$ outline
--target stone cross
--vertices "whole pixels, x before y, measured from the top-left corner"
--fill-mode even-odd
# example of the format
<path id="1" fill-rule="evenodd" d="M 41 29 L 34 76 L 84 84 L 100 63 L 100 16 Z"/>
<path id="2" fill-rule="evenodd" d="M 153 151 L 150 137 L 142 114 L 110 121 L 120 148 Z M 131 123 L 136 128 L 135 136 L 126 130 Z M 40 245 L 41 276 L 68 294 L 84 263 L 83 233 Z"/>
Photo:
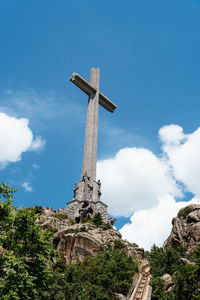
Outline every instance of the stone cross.
<path id="1" fill-rule="evenodd" d="M 67 203 L 66 211 L 69 218 L 74 218 L 78 223 L 83 218 L 90 218 L 96 214 L 94 213 L 100 213 L 102 217 L 103 222 L 112 224 L 110 223 L 114 221 L 110 221 L 107 211 L 107 205 L 100 201 L 101 191 L 101 185 L 100 180 L 96 181 L 96 172 L 97 150 L 98 121 L 98 108 L 99 104 L 112 113 L 115 109 L 116 105 L 99 91 L 99 68 L 92 68 L 91 71 L 90 82 L 87 81 L 78 74 L 74 72 L 70 80 L 84 92 L 88 95 L 88 103 L 86 127 L 82 172 L 81 180 L 75 183 L 74 195 L 74 199 Z"/>
<path id="2" fill-rule="evenodd" d="M 77 73 L 73 73 L 70 80 L 84 92 L 89 96 L 88 100 L 87 119 L 86 124 L 85 139 L 83 160 L 82 173 L 82 177 L 86 175 L 86 174 L 90 177 L 91 181 L 96 181 L 96 172 L 97 150 L 98 123 L 98 106 L 99 104 L 109 111 L 114 112 L 116 105 L 99 91 L 99 75 L 100 71 L 99 68 L 91 68 L 90 82 L 87 81 Z"/>

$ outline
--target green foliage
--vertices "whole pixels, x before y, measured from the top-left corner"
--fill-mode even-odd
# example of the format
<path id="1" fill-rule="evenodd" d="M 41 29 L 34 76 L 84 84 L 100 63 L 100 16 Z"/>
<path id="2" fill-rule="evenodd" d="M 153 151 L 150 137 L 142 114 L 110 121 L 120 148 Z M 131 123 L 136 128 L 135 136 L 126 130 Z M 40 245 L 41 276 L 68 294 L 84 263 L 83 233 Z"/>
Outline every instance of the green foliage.
<path id="1" fill-rule="evenodd" d="M 80 223 L 84 224 L 85 223 L 91 223 L 92 221 L 93 220 L 87 217 L 84 218 L 83 217 L 80 221 Z"/>
<path id="2" fill-rule="evenodd" d="M 150 284 L 152 287 L 152 293 L 151 298 L 155 300 L 161 300 L 166 299 L 166 296 L 164 292 L 164 281 L 159 277 L 153 277 L 150 282 Z"/>
<path id="3" fill-rule="evenodd" d="M 85 226 L 83 226 L 80 228 L 80 232 L 87 232 L 88 231 Z"/>
<path id="4" fill-rule="evenodd" d="M 35 204 L 34 209 L 36 214 L 42 215 L 44 211 L 44 208 L 42 206 L 36 205 Z"/>
<path id="5" fill-rule="evenodd" d="M 72 225 L 77 224 L 75 220 L 72 218 L 70 218 L 69 221 L 70 221 Z"/>
<path id="6" fill-rule="evenodd" d="M 39 216 L 34 209 L 27 208 L 17 209 L 12 206 L 12 196 L 15 191 L 7 186 L 5 183 L 0 186 L 0 278 L 0 299 L 5 300 L 78 300 L 106 300 L 114 299 L 115 292 L 126 294 L 132 283 L 133 276 L 138 270 L 137 263 L 123 251 L 123 245 L 117 242 L 114 248 L 109 247 L 99 252 L 96 256 L 86 258 L 83 262 L 79 261 L 75 264 L 71 264 L 66 266 L 64 261 L 59 257 L 53 247 L 52 236 L 55 230 L 42 230 L 40 226 L 35 223 Z M 101 219 L 96 215 L 95 221 L 98 227 L 101 223 Z M 78 229 L 84 233 L 87 229 L 83 226 Z"/>
<path id="7" fill-rule="evenodd" d="M 109 223 L 104 223 L 102 226 L 103 230 L 107 230 L 112 228 L 111 224 Z"/>
<path id="8" fill-rule="evenodd" d="M 66 215 L 62 213 L 54 213 L 54 217 L 60 219 L 60 220 L 64 219 L 68 219 L 67 215 Z"/>
<path id="9" fill-rule="evenodd" d="M 125 245 L 119 240 L 115 240 L 114 243 L 114 248 L 117 249 L 121 249 L 125 248 Z"/>
<path id="10" fill-rule="evenodd" d="M 180 259 L 182 253 L 177 251 L 170 247 L 163 251 L 163 249 L 153 245 L 153 246 L 150 253 L 148 258 L 150 262 L 151 266 L 151 273 L 154 277 L 161 276 L 166 273 L 167 273 L 171 275 L 176 271 L 177 267 L 179 264 L 179 257 Z"/>
<path id="11" fill-rule="evenodd" d="M 114 299 L 114 293 L 121 293 L 126 294 L 131 286 L 132 280 L 132 276 L 138 271 L 138 267 L 136 263 L 132 258 L 127 256 L 124 252 L 119 249 L 112 250 L 109 246 L 109 249 L 100 251 L 96 256 L 87 258 L 82 262 L 79 261 L 77 264 L 72 264 L 67 266 L 65 274 L 65 295 L 66 299 L 70 299 L 74 300 L 83 299 L 91 300 L 96 299 Z"/>
<path id="12" fill-rule="evenodd" d="M 186 217 L 192 210 L 192 208 L 188 207 L 184 207 L 186 208 L 181 209 L 178 214 L 178 217 L 181 217 L 186 218 Z"/>
<path id="13" fill-rule="evenodd" d="M 192 299 L 190 300 L 196 299 L 200 299 L 200 295 L 198 289 L 199 289 L 200 269 L 198 265 L 192 266 L 194 265 L 180 265 L 175 275 L 174 282 L 175 280 L 175 286 L 174 293 L 177 295 L 181 296 L 181 299 L 183 300 Z"/>
<path id="14" fill-rule="evenodd" d="M 76 229 L 71 230 L 71 232 L 77 233 L 82 232 L 88 232 L 88 231 L 84 225 L 83 226 L 79 228 L 78 226 Z"/>
<path id="15" fill-rule="evenodd" d="M 92 221 L 97 227 L 101 227 L 103 225 L 103 221 L 100 213 L 96 213 L 92 219 Z"/>
<path id="16" fill-rule="evenodd" d="M 57 232 L 58 230 L 58 228 L 54 227 L 47 227 L 49 228 L 45 229 L 53 234 Z"/>
<path id="17" fill-rule="evenodd" d="M 0 185 L 0 197 L 1 201 L 3 197 L 4 201 L 6 198 L 6 201 L 8 201 L 12 200 L 13 196 L 13 195 L 17 190 L 18 189 L 13 189 L 4 182 L 1 184 Z"/>
<path id="18" fill-rule="evenodd" d="M 6 184 L 0 185 L 0 217 L 0 244 L 1 248 L 0 259 L 0 272 L 1 276 L 0 285 L 0 299 L 9 300 L 13 299 L 17 300 L 42 299 L 50 299 L 50 295 L 52 291 L 53 286 L 56 281 L 55 275 L 52 272 L 52 266 L 51 262 L 57 257 L 52 245 L 51 236 L 53 234 L 48 231 L 42 231 L 40 227 L 34 223 L 37 218 L 34 209 L 25 209 L 16 210 L 11 204 L 12 195 L 17 190 L 10 189 Z"/>
<path id="19" fill-rule="evenodd" d="M 93 218 L 89 219 L 91 218 L 86 217 L 81 219 L 81 221 L 80 221 L 82 224 L 87 223 L 92 223 L 96 225 L 97 227 L 101 227 L 105 225 L 103 222 L 102 218 L 100 213 L 96 213 Z"/>
<path id="20" fill-rule="evenodd" d="M 180 247 L 179 252 L 171 248 L 167 248 L 165 252 L 161 249 L 163 248 L 159 248 L 154 245 L 151 250 L 151 252 L 147 255 L 151 265 L 151 272 L 152 278 L 150 283 L 152 287 L 152 300 L 163 299 L 180 300 L 189 300 L 200 299 L 199 291 L 200 265 L 200 245 L 195 249 L 193 253 L 189 254 L 189 256 L 186 255 L 186 250 L 184 247 Z M 173 289 L 169 294 L 165 294 L 162 281 L 163 280 L 159 277 L 166 273 L 171 274 L 175 285 Z M 179 262 L 179 259 L 184 256 L 191 259 L 196 264 L 194 265 L 188 264 L 184 265 Z"/>

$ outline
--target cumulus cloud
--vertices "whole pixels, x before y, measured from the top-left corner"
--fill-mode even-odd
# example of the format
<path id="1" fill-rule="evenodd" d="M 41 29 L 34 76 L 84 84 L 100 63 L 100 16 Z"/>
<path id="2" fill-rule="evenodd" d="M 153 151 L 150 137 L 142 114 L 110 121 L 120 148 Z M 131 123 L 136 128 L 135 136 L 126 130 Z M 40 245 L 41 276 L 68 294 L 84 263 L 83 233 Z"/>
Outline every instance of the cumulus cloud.
<path id="1" fill-rule="evenodd" d="M 178 136 L 172 148 L 169 144 L 169 140 L 165 139 L 165 135 L 163 136 L 162 128 L 159 133 L 160 137 L 163 141 L 163 150 L 168 160 L 168 163 L 172 166 L 174 174 L 177 180 L 181 181 L 185 186 L 187 190 L 200 197 L 200 187 L 199 183 L 200 173 L 200 161 L 199 157 L 200 149 L 200 128 L 199 128 L 190 134 L 183 134 L 182 140 L 185 140 L 181 143 L 178 142 Z M 167 128 L 164 130 L 166 131 L 169 129 Z"/>
<path id="2" fill-rule="evenodd" d="M 131 223 L 124 225 L 121 231 L 123 237 L 130 241 L 135 242 L 147 249 L 154 243 L 161 245 L 167 237 L 171 229 L 171 220 L 176 215 L 180 208 L 192 203 L 200 203 L 200 187 L 199 183 L 200 173 L 200 161 L 199 157 L 200 149 L 200 128 L 189 134 L 185 134 L 182 127 L 175 124 L 171 124 L 163 127 L 159 130 L 159 137 L 162 144 L 162 153 L 158 156 L 146 149 L 140 148 L 127 148 L 121 149 L 112 159 L 103 160 L 98 163 L 98 175 L 102 182 L 102 189 L 103 195 L 102 200 L 106 202 L 109 206 L 109 213 L 115 216 L 130 216 Z M 187 202 L 181 200 L 181 196 L 184 200 L 185 191 L 194 194 L 194 198 Z"/>
<path id="3" fill-rule="evenodd" d="M 98 177 L 101 179 L 102 185 L 103 200 L 108 204 L 110 213 L 115 216 L 123 216 L 128 217 L 136 211 L 138 210 L 150 208 L 158 204 L 158 198 L 165 195 L 172 194 L 181 197 L 182 193 L 171 175 L 167 164 L 166 164 L 149 150 L 141 148 L 124 148 L 119 151 L 114 158 L 101 161 L 98 164 Z"/>
<path id="4" fill-rule="evenodd" d="M 26 190 L 24 191 L 31 192 L 33 191 L 32 185 L 31 187 L 31 183 L 27 182 L 24 182 L 22 185 L 22 187 Z"/>
<path id="5" fill-rule="evenodd" d="M 40 149 L 44 144 L 41 138 L 36 138 L 34 141 L 32 132 L 29 127 L 29 120 L 25 118 L 16 118 L 8 115 L 4 113 L 0 113 L 0 167 L 3 168 L 10 162 L 16 162 L 21 160 L 22 153 L 27 151 L 31 149 L 32 150 L 36 150 Z"/>
<path id="6" fill-rule="evenodd" d="M 165 148 L 168 145 L 174 146 L 178 146 L 180 143 L 185 137 L 185 136 L 183 132 L 183 128 L 175 124 L 170 124 L 172 125 L 163 126 L 159 131 L 159 136 L 161 140 L 164 144 Z"/>
<path id="7" fill-rule="evenodd" d="M 163 242 L 166 240 L 170 233 L 171 229 L 171 221 L 177 214 L 180 209 L 190 204 L 196 203 L 200 203 L 198 199 L 193 199 L 187 203 L 182 201 L 180 202 L 176 202 L 173 196 L 167 195 L 164 197 L 159 198 L 158 205 L 150 209 L 142 210 L 135 213 L 130 219 L 131 223 L 123 226 L 120 231 L 124 239 L 126 239 L 131 242 L 135 242 L 136 243 L 147 250 L 149 251 L 154 242 L 158 246 L 162 246 Z"/>

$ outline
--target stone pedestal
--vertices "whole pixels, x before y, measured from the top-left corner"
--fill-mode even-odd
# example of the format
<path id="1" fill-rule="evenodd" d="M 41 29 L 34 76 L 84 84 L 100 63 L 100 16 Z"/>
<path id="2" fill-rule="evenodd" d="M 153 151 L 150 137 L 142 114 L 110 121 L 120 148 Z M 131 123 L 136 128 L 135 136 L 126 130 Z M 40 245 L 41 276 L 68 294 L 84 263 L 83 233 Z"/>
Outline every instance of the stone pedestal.
<path id="1" fill-rule="evenodd" d="M 82 176 L 82 180 L 78 182 L 76 182 L 74 192 L 74 199 L 81 201 L 85 200 L 87 201 L 91 201 L 95 202 L 100 201 L 101 191 L 101 185 L 100 181 L 96 181 L 91 179 L 91 177 L 87 175 L 87 173 L 85 173 L 85 175 Z"/>
<path id="2" fill-rule="evenodd" d="M 78 222 L 83 218 L 87 217 L 92 218 L 96 213 L 100 213 L 103 221 L 104 223 L 108 223 L 109 221 L 109 219 L 107 211 L 107 205 L 100 201 L 90 201 L 90 202 L 82 200 L 83 201 L 80 201 L 75 199 L 67 203 L 67 206 L 66 210 L 68 218 L 72 218 L 76 220 Z"/>
<path id="3" fill-rule="evenodd" d="M 67 207 L 66 210 L 68 217 L 69 218 L 73 218 L 77 221 L 79 222 L 81 218 L 83 218 L 87 217 L 92 218 L 96 213 L 100 213 L 102 217 L 103 222 L 108 223 L 109 219 L 107 211 L 107 205 L 100 201 L 101 191 L 101 185 L 100 181 L 96 181 L 91 179 L 86 173 L 83 177 L 82 175 L 82 180 L 78 182 L 75 184 L 74 195 L 74 199 L 71 201 L 67 203 Z"/>

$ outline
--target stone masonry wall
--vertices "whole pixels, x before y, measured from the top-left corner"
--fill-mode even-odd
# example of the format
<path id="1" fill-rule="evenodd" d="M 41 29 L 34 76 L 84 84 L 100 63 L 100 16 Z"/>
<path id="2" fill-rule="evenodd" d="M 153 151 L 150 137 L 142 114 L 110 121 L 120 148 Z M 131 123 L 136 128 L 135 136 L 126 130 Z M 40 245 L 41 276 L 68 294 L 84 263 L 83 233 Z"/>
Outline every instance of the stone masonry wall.
<path id="1" fill-rule="evenodd" d="M 90 202 L 84 201 L 72 200 L 71 202 L 67 203 L 66 213 L 67 213 L 68 218 L 72 218 L 75 219 L 81 217 L 93 217 L 96 213 L 100 213 L 102 217 L 103 222 L 107 223 L 109 220 L 108 214 L 107 211 L 107 205 L 98 200 L 97 202 L 91 201 Z"/>

